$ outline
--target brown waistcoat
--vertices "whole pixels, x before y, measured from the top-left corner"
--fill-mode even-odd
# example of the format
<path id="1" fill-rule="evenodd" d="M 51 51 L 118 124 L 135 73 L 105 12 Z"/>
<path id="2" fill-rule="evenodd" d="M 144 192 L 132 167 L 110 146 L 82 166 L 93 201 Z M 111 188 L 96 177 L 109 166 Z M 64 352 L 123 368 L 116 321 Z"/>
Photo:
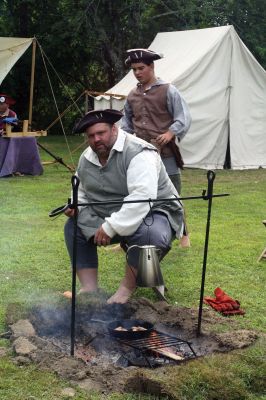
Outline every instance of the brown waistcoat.
<path id="1" fill-rule="evenodd" d="M 146 91 L 143 90 L 141 86 L 138 86 L 130 92 L 127 98 L 133 113 L 132 120 L 136 136 L 141 138 L 146 141 L 155 145 L 155 143 L 151 140 L 161 134 L 167 131 L 173 122 L 173 119 L 167 108 L 167 93 L 169 86 L 168 82 L 165 84 L 157 85 Z M 159 149 L 162 158 L 171 157 L 175 157 L 178 167 L 182 168 L 183 162 L 181 155 L 178 148 L 173 141 Z"/>

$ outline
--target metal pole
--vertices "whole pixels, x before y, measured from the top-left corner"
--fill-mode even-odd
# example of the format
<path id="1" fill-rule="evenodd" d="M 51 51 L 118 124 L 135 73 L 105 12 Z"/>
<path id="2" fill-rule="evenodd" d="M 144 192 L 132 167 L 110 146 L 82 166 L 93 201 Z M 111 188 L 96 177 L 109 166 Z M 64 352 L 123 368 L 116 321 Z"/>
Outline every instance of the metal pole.
<path id="1" fill-rule="evenodd" d="M 201 332 L 201 326 L 202 314 L 203 302 L 204 292 L 205 280 L 207 261 L 208 248 L 209 236 L 210 226 L 211 212 L 213 193 L 213 184 L 215 177 L 215 173 L 212 171 L 208 171 L 207 174 L 208 184 L 206 200 L 208 200 L 208 210 L 206 228 L 205 240 L 204 253 L 203 261 L 202 274 L 201 286 L 200 297 L 199 306 L 198 317 L 197 336 L 200 336 Z"/>
<path id="2" fill-rule="evenodd" d="M 177 198 L 149 199 L 139 199 L 127 201 L 113 200 L 101 201 L 85 203 L 78 203 L 77 206 L 88 206 L 103 205 L 118 204 L 118 205 L 134 203 L 153 203 L 165 201 L 165 202 L 169 202 L 185 200 L 189 200 L 200 199 L 207 200 L 207 198 L 205 194 L 200 196 L 196 196 L 184 197 Z M 56 208 L 49 213 L 49 217 L 54 217 L 64 212 L 67 205 L 67 207 L 72 206 L 71 202 L 69 201 L 68 203 Z M 213 198 L 220 197 L 229 196 L 229 194 L 225 193 L 226 194 L 222 194 L 212 195 Z"/>
<path id="3" fill-rule="evenodd" d="M 72 184 L 72 207 L 74 210 L 74 222 L 73 243 L 72 266 L 72 291 L 71 314 L 71 349 L 70 353 L 73 357 L 74 354 L 75 338 L 75 319 L 76 297 L 76 270 L 77 248 L 77 230 L 78 208 L 78 192 L 79 180 L 77 176 L 72 176 L 71 182 Z"/>
<path id="4" fill-rule="evenodd" d="M 208 198 L 205 193 L 203 195 L 199 196 L 176 197 L 171 198 L 153 199 L 140 199 L 124 201 L 116 200 L 110 200 L 94 202 L 82 203 L 78 203 L 78 206 L 86 206 L 105 205 L 116 204 L 118 205 L 134 203 L 150 203 L 163 202 L 161 201 L 168 202 L 172 202 L 176 201 L 180 202 L 182 200 L 192 200 L 199 199 L 208 200 Z M 229 194 L 225 193 L 223 194 L 217 194 L 212 195 L 213 199 L 215 197 L 220 197 L 229 196 Z"/>

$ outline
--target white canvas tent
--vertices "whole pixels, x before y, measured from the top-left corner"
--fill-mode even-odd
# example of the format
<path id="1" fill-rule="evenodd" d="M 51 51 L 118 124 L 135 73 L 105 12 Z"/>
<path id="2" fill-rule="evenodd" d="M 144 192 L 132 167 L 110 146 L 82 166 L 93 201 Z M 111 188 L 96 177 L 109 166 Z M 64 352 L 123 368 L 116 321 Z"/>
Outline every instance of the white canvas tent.
<path id="1" fill-rule="evenodd" d="M 36 39 L 34 38 L 4 37 L 0 37 L 0 84 L 1 84 L 14 65 L 22 56 L 32 43 L 33 44 L 32 55 L 31 77 L 30 84 L 29 112 L 29 116 L 27 122 L 28 126 L 25 126 L 25 130 L 23 127 L 23 135 L 29 133 L 33 136 L 33 132 L 27 132 L 29 125 L 31 128 L 32 119 L 33 97 L 34 76 L 35 72 L 35 63 L 36 43 Z M 34 134 L 34 136 L 41 135 L 46 135 L 45 131 L 39 131 L 39 133 Z"/>
<path id="2" fill-rule="evenodd" d="M 158 33 L 149 48 L 160 53 L 164 53 L 164 58 L 155 62 L 156 75 L 176 86 L 180 91 L 189 105 L 193 121 L 190 130 L 180 144 L 186 167 L 209 169 L 221 169 L 224 165 L 228 141 L 230 146 L 231 164 L 231 169 L 252 169 L 261 167 L 266 168 L 266 73 L 241 40 L 231 25 L 222 27 L 183 31 Z M 131 70 L 121 81 L 107 92 L 126 96 L 137 83 Z M 110 97 L 102 96 L 95 99 L 95 109 L 110 108 Z M 112 108 L 122 109 L 125 100 L 112 97 Z"/>
<path id="3" fill-rule="evenodd" d="M 0 37 L 0 85 L 14 65 L 20 58 L 32 43 L 33 39 L 31 38 L 24 38 L 4 37 Z"/>

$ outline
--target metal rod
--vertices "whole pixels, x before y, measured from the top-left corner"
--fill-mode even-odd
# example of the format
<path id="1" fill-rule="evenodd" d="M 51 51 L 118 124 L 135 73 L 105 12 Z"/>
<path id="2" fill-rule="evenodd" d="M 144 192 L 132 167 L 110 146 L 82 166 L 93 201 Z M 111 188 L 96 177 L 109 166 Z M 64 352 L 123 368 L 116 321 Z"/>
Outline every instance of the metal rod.
<path id="1" fill-rule="evenodd" d="M 169 202 L 184 200 L 191 200 L 198 199 L 209 200 L 209 196 L 207 195 L 204 195 L 200 196 L 195 196 L 183 197 L 173 198 L 153 199 L 140 199 L 124 201 L 116 200 L 109 200 L 97 202 L 79 203 L 78 202 L 78 206 L 87 206 L 102 205 L 117 204 L 138 203 L 143 203 L 147 202 L 148 203 L 153 202 L 153 203 L 166 201 Z M 211 194 L 212 198 L 215 197 L 221 197 L 228 196 L 231 194 L 225 193 L 223 194 Z"/>
<path id="2" fill-rule="evenodd" d="M 204 249 L 204 253 L 202 271 L 201 289 L 200 294 L 198 317 L 197 336 L 200 336 L 201 332 L 202 311 L 203 305 L 204 288 L 205 284 L 205 280 L 207 261 L 208 250 L 209 234 L 210 228 L 211 212 L 213 193 L 213 183 L 215 178 L 215 174 L 212 170 L 207 172 L 208 186 L 207 190 L 208 206 L 207 220 L 206 227 L 205 242 Z"/>
<path id="3" fill-rule="evenodd" d="M 71 314 L 71 349 L 70 353 L 73 357 L 74 354 L 75 338 L 75 318 L 76 296 L 76 271 L 77 249 L 77 229 L 78 209 L 77 202 L 78 196 L 78 192 L 79 180 L 77 176 L 73 176 L 71 181 L 72 183 L 72 197 L 74 213 L 74 222 L 73 243 L 72 266 L 72 291 Z"/>
<path id="4" fill-rule="evenodd" d="M 199 199 L 208 200 L 208 196 L 205 195 L 206 191 L 203 191 L 203 195 L 201 196 L 193 196 L 187 197 L 173 198 L 165 199 L 167 198 L 159 199 L 139 199 L 127 201 L 113 200 L 109 200 L 97 202 L 82 203 L 78 203 L 77 206 L 87 206 L 102 205 L 117 204 L 117 205 L 129 203 L 149 203 L 154 202 L 152 203 L 161 202 L 170 202 L 182 200 L 190 200 Z M 50 217 L 54 217 L 62 213 L 66 210 L 67 207 L 72 208 L 72 206 L 71 201 L 68 201 L 68 203 L 61 206 L 51 211 L 49 214 Z M 220 197 L 229 196 L 229 194 L 225 193 L 226 194 L 222 194 L 212 195 L 212 197 Z"/>

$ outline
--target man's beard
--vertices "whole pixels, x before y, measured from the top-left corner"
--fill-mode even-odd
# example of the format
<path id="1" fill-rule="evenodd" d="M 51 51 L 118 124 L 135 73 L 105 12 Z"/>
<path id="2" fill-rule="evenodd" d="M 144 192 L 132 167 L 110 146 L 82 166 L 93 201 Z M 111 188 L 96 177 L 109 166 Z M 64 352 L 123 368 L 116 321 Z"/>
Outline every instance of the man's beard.
<path id="1" fill-rule="evenodd" d="M 104 157 L 108 158 L 111 148 L 110 146 L 110 148 L 104 144 L 99 144 L 98 147 L 96 145 L 93 150 L 98 156 L 99 157 Z"/>
<path id="2" fill-rule="evenodd" d="M 99 143 L 96 145 L 95 143 L 94 146 L 93 145 L 92 150 L 96 153 L 99 158 L 108 158 L 112 148 L 117 138 L 117 133 L 114 133 L 109 142 L 110 143 Z"/>

